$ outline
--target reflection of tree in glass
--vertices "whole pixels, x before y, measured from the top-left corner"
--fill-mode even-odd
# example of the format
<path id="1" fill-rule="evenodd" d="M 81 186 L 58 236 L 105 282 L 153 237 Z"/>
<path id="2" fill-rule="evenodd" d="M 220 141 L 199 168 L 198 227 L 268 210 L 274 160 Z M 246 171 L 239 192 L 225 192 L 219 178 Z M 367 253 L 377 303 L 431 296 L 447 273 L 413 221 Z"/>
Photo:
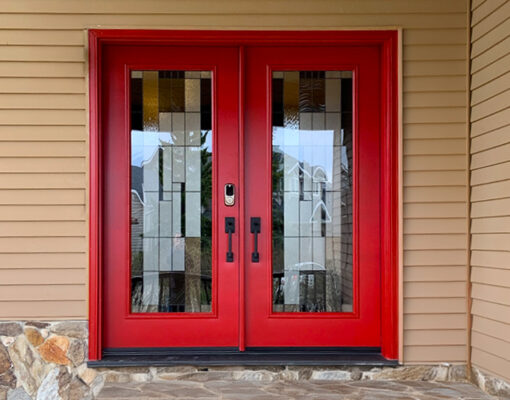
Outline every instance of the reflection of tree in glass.
<path id="1" fill-rule="evenodd" d="M 132 254 L 132 274 L 131 272 L 132 279 L 131 286 L 132 312 L 140 312 L 142 305 L 143 283 L 142 277 L 143 265 L 143 253 L 144 252 L 140 251 Z"/>
<path id="2" fill-rule="evenodd" d="M 211 264 L 212 258 L 212 155 L 211 150 L 207 145 L 207 136 L 212 132 L 209 130 L 201 132 L 201 240 L 201 272 L 202 276 L 201 293 L 201 304 L 210 304 L 211 284 L 211 274 L 212 268 Z"/>
<path id="3" fill-rule="evenodd" d="M 284 174 L 284 167 L 283 153 L 279 152 L 274 149 L 272 159 L 272 208 L 273 252 L 273 274 L 283 273 L 284 263 L 284 243 L 283 239 L 284 231 L 284 204 L 283 200 Z M 278 278 L 273 283 L 273 301 L 275 304 L 279 303 L 283 304 L 283 297 L 277 295 L 279 284 Z"/>

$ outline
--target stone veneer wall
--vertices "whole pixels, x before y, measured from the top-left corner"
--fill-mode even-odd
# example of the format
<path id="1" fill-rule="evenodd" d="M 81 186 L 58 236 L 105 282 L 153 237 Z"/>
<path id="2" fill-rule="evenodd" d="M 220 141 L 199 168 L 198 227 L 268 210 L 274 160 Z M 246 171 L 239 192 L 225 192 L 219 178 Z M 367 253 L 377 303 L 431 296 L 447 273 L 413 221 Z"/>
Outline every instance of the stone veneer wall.
<path id="1" fill-rule="evenodd" d="M 509 383 L 502 379 L 486 373 L 477 368 L 478 367 L 473 366 L 471 376 L 473 383 L 479 387 L 486 392 L 501 399 L 510 399 L 510 383 Z"/>
<path id="2" fill-rule="evenodd" d="M 82 400 L 93 399 L 102 388 L 105 382 L 118 382 L 180 380 L 202 381 L 214 379 L 223 380 L 261 380 L 265 381 L 286 380 L 390 380 L 466 381 L 466 369 L 464 365 L 410 365 L 395 367 L 376 368 L 366 367 L 280 367 L 276 366 L 262 367 L 211 367 L 207 368 L 190 366 L 161 367 L 87 368 L 86 362 L 88 335 L 88 327 L 86 321 L 66 321 L 48 322 L 32 321 L 20 322 L 0 322 L 0 400 Z M 490 394 L 510 398 L 510 384 L 496 377 L 485 374 L 477 368 L 472 369 L 473 382 Z"/>
<path id="3" fill-rule="evenodd" d="M 201 381 L 208 380 L 261 380 L 265 381 L 284 380 L 368 380 L 467 381 L 465 365 L 408 365 L 396 367 L 373 368 L 369 367 L 280 367 L 276 366 L 244 367 L 202 367 L 186 366 L 164 367 L 88 368 L 86 364 L 88 329 L 86 321 L 61 321 L 53 322 L 28 321 L 24 322 L 0 322 L 0 400 L 92 400 L 102 388 L 105 382 L 141 382 L 177 380 Z M 510 398 L 510 384 L 501 379 L 487 374 L 473 366 L 472 373 L 473 382 L 490 394 L 504 398 Z"/>
<path id="4" fill-rule="evenodd" d="M 145 367 L 90 369 L 86 364 L 88 330 L 86 321 L 69 321 L 43 322 L 27 321 L 25 322 L 0 322 L 0 400 L 72 400 L 93 399 L 101 389 L 105 382 L 118 382 L 172 380 L 178 379 L 200 381 L 214 379 L 237 380 L 304 380 L 308 379 L 325 380 L 358 380 L 365 379 L 406 380 L 461 381 L 466 380 L 465 365 L 441 365 L 389 367 L 385 368 L 355 367 L 322 368 L 318 367 L 214 367 L 206 368 L 190 366 L 172 367 Z"/>
<path id="5" fill-rule="evenodd" d="M 238 380 L 262 380 L 266 381 L 283 380 L 415 380 L 442 381 L 466 381 L 466 369 L 464 365 L 410 365 L 395 367 L 376 368 L 366 367 L 262 367 L 212 367 L 206 368 L 193 366 L 104 368 L 90 369 L 86 364 L 88 329 L 86 321 L 63 321 L 51 322 L 27 321 L 25 322 L 0 322 L 0 400 L 74 400 L 93 399 L 106 382 L 118 382 L 180 380 L 200 381 L 213 379 Z M 475 384 L 490 394 L 510 398 L 510 384 L 494 376 L 490 376 L 474 367 L 472 375 Z"/>
<path id="6" fill-rule="evenodd" d="M 74 400 L 91 399 L 102 387 L 105 378 L 92 369 L 88 369 L 86 363 L 88 330 L 87 323 L 82 321 L 36 322 L 29 321 L 25 322 L 0 322 L 0 400 Z"/>

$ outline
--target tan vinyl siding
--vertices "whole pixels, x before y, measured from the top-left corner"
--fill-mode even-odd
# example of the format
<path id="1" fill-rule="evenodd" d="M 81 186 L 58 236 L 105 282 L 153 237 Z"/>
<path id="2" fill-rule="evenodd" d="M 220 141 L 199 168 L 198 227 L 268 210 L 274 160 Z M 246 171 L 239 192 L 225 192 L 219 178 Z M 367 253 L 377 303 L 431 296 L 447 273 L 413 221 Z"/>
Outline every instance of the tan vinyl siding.
<path id="1" fill-rule="evenodd" d="M 86 211 L 87 169 L 86 28 L 241 29 L 327 29 L 389 27 L 403 27 L 403 82 L 404 256 L 404 361 L 417 363 L 445 361 L 462 362 L 466 359 L 466 271 L 466 1 L 351 0 L 261 0 L 192 0 L 186 1 L 130 0 L 92 1 L 70 0 L 19 0 L 2 3 L 0 18 L 0 209 L 0 290 L 0 318 L 87 318 L 87 215 Z"/>
<path id="2" fill-rule="evenodd" d="M 472 239 L 471 246 L 472 316 L 472 362 L 475 366 L 506 379 L 510 379 L 510 109 L 510 1 L 492 0 L 481 3 L 472 13 L 472 47 L 471 51 L 472 73 L 471 89 L 472 99 L 471 124 L 471 180 L 472 186 L 471 193 Z"/>

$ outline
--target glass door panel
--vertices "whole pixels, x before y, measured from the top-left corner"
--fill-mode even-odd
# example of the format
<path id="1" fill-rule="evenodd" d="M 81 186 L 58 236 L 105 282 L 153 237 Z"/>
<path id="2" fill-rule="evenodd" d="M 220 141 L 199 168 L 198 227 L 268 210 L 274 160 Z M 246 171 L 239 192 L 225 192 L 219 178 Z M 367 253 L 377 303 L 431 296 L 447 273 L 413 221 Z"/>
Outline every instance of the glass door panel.
<path id="1" fill-rule="evenodd" d="M 210 312 L 212 299 L 212 170 L 211 71 L 131 71 L 131 311 L 135 313 L 144 312 Z"/>
<path id="2" fill-rule="evenodd" d="M 273 312 L 353 312 L 352 220 L 352 199 L 353 195 L 352 174 L 353 147 L 352 132 L 352 71 L 274 71 L 272 75 L 272 223 Z"/>

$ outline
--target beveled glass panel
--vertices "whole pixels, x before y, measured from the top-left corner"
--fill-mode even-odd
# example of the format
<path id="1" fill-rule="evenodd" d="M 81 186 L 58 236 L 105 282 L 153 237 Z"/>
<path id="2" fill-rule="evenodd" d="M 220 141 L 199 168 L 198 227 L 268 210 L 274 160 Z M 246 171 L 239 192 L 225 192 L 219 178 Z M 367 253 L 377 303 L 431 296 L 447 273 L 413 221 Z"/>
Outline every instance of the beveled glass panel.
<path id="1" fill-rule="evenodd" d="M 353 154 L 352 127 L 352 71 L 279 71 L 272 74 L 272 158 L 273 278 L 273 312 L 351 312 L 353 308 L 352 219 L 352 158 Z"/>
<path id="2" fill-rule="evenodd" d="M 212 304 L 212 144 L 211 117 L 211 71 L 132 71 L 131 77 L 131 311 L 136 313 L 147 312 L 210 312 Z"/>

